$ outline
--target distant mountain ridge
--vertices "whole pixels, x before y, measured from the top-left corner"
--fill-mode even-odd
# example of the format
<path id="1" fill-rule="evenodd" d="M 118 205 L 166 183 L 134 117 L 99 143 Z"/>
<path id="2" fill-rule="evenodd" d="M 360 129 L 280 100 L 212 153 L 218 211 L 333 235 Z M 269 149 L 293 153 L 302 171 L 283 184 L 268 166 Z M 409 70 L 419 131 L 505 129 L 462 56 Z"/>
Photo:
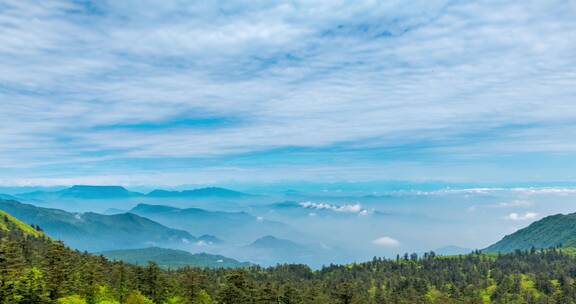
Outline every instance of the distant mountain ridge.
<path id="1" fill-rule="evenodd" d="M 297 251 L 304 251 L 305 246 L 297 243 L 290 240 L 282 239 L 269 235 L 267 235 L 256 240 L 248 246 L 253 248 L 268 249 L 280 250 Z"/>
<path id="2" fill-rule="evenodd" d="M 37 191 L 15 195 L 16 197 L 21 198 L 50 199 L 65 198 L 88 199 L 108 199 L 129 198 L 142 196 L 143 194 L 136 192 L 132 192 L 121 186 L 101 186 L 79 185 L 73 185 L 75 186 L 56 191 Z"/>
<path id="3" fill-rule="evenodd" d="M 547 248 L 560 246 L 565 247 L 576 247 L 576 213 L 570 214 L 559 214 L 546 217 L 529 225 L 529 226 L 504 237 L 503 239 L 483 250 L 486 252 L 511 252 L 517 250 L 528 250 L 532 248 Z"/>
<path id="4" fill-rule="evenodd" d="M 159 190 L 155 190 L 147 194 L 148 197 L 159 197 L 166 198 L 170 197 L 173 198 L 178 197 L 191 198 L 189 197 L 195 198 L 199 197 L 206 198 L 214 197 L 227 198 L 244 198 L 254 196 L 254 195 L 218 187 L 209 187 L 205 188 L 201 188 L 192 190 L 176 191 Z"/>
<path id="5" fill-rule="evenodd" d="M 144 265 L 150 261 L 157 263 L 160 267 L 167 268 L 197 267 L 220 268 L 235 268 L 248 267 L 252 263 L 240 262 L 234 259 L 228 258 L 221 255 L 216 255 L 204 253 L 193 254 L 182 250 L 169 249 L 156 247 L 150 247 L 148 248 L 123 250 L 119 250 L 100 252 L 100 254 L 111 260 L 116 260 L 138 265 Z"/>
<path id="6" fill-rule="evenodd" d="M 76 185 L 58 192 L 63 196 L 69 197 L 86 198 L 100 198 L 104 197 L 109 198 L 125 198 L 141 196 L 141 194 L 137 192 L 132 192 L 121 186 L 98 186 L 80 185 Z"/>
<path id="7" fill-rule="evenodd" d="M 345 253 L 342 252 L 341 248 L 332 248 L 319 243 L 315 243 L 305 244 L 296 242 L 288 239 L 284 239 L 271 235 L 267 235 L 257 239 L 244 248 L 254 255 L 253 261 L 260 264 L 267 265 L 274 264 L 276 260 L 288 263 L 304 263 L 304 264 L 320 266 L 322 264 L 318 262 L 321 257 L 329 255 L 336 259 L 345 258 Z"/>
<path id="8" fill-rule="evenodd" d="M 31 199 L 56 199 L 60 198 L 91 199 L 123 199 L 144 197 L 153 198 L 243 198 L 252 197 L 253 195 L 224 188 L 214 187 L 198 188 L 198 189 L 179 191 L 172 191 L 157 189 L 146 194 L 139 192 L 131 191 L 121 186 L 112 186 L 75 185 L 71 187 L 56 191 L 36 191 L 10 196 L 13 197 Z"/>
<path id="9" fill-rule="evenodd" d="M 137 215 L 128 213 L 111 215 L 104 215 L 90 212 L 84 213 L 72 213 L 57 209 L 42 208 L 12 200 L 0 200 L 0 209 L 27 223 L 38 225 L 45 231 L 48 236 L 65 241 L 69 245 L 79 250 L 99 251 L 123 248 L 139 248 L 155 244 L 176 247 L 196 241 L 195 237 L 185 231 L 169 228 L 151 220 Z"/>
<path id="10" fill-rule="evenodd" d="M 224 241 L 215 236 L 206 234 L 203 235 L 197 238 L 197 241 L 202 243 L 200 244 L 211 245 L 216 245 L 223 244 L 224 242 Z"/>

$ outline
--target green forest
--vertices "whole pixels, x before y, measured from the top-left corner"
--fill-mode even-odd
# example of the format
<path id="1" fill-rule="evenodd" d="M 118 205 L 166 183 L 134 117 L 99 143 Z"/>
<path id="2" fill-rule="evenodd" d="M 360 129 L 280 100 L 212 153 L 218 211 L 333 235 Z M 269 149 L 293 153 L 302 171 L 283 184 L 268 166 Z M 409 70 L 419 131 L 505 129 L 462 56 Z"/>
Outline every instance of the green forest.
<path id="1" fill-rule="evenodd" d="M 6 214 L 1 214 L 0 219 L 0 304 L 39 304 L 46 303 L 69 304 L 249 304 L 289 304 L 304 303 L 327 304 L 438 303 L 576 303 L 576 259 L 574 255 L 560 249 L 518 251 L 507 254 L 484 254 L 477 252 L 466 255 L 447 257 L 437 256 L 432 252 L 422 255 L 408 254 L 391 259 L 377 258 L 367 262 L 345 265 L 330 265 L 315 271 L 304 265 L 279 265 L 269 268 L 255 266 L 239 269 L 183 268 L 174 270 L 164 269 L 153 263 L 143 266 L 110 261 L 103 257 L 73 250 L 44 235 L 40 227 L 27 225 Z"/>

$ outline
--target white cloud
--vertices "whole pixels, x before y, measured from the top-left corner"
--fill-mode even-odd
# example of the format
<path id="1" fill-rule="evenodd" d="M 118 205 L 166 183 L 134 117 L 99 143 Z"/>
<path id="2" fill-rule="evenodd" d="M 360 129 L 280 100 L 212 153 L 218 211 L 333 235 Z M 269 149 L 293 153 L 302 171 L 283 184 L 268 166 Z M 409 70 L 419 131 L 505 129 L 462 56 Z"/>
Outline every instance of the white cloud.
<path id="1" fill-rule="evenodd" d="M 391 237 L 387 236 L 383 236 L 372 241 L 372 244 L 379 246 L 386 247 L 396 247 L 400 245 L 400 242 L 397 240 Z"/>
<path id="2" fill-rule="evenodd" d="M 368 211 L 362 208 L 362 205 L 358 203 L 354 204 L 337 205 L 325 203 L 318 203 L 307 201 L 305 202 L 300 202 L 299 205 L 304 208 L 310 209 L 329 210 L 337 212 L 348 213 L 357 213 L 361 215 L 368 215 Z"/>
<path id="3" fill-rule="evenodd" d="M 509 220 L 517 221 L 532 220 L 537 218 L 538 217 L 538 213 L 532 212 L 527 212 L 523 214 L 513 212 L 509 214 L 505 217 L 505 218 Z"/>

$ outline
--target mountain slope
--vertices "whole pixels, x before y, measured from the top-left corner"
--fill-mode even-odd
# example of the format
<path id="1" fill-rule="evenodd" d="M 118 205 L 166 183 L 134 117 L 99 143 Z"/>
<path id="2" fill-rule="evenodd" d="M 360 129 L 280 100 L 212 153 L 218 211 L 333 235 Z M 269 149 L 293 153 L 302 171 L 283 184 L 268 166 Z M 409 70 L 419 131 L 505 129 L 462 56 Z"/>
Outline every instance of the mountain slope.
<path id="1" fill-rule="evenodd" d="M 92 251 L 98 251 L 129 248 L 139 248 L 157 244 L 161 244 L 165 246 L 176 247 L 189 242 L 195 241 L 195 237 L 184 231 L 169 228 L 146 218 L 130 213 L 111 215 L 103 215 L 95 213 L 71 213 L 56 209 L 42 208 L 14 201 L 0 200 L 0 209 L 28 223 L 38 225 L 51 237 L 62 240 L 71 246 L 77 249 Z"/>
<path id="2" fill-rule="evenodd" d="M 168 249 L 156 247 L 150 247 L 148 248 L 110 251 L 102 252 L 100 254 L 111 260 L 117 260 L 138 265 L 144 265 L 150 261 L 152 261 L 165 268 L 199 267 L 218 268 L 237 268 L 250 266 L 250 263 L 240 262 L 236 260 L 219 255 L 205 254 L 207 253 L 192 254 L 186 251 L 180 250 Z"/>
<path id="3" fill-rule="evenodd" d="M 34 237 L 41 237 L 45 236 L 44 233 L 21 221 L 15 218 L 9 214 L 1 210 L 0 211 L 0 231 L 9 232 L 16 230 L 21 231 L 24 235 L 28 235 Z"/>
<path id="4" fill-rule="evenodd" d="M 16 200 L 17 198 L 11 195 L 5 194 L 0 193 L 0 199 L 9 200 Z"/>
<path id="5" fill-rule="evenodd" d="M 576 246 L 576 213 L 566 215 L 560 214 L 546 217 L 533 223 L 527 227 L 519 230 L 512 234 L 506 236 L 501 240 L 485 249 L 486 252 L 511 252 L 517 249 L 523 250 L 527 250 L 533 247 L 538 248 L 547 248 L 559 246 L 570 247 Z"/>

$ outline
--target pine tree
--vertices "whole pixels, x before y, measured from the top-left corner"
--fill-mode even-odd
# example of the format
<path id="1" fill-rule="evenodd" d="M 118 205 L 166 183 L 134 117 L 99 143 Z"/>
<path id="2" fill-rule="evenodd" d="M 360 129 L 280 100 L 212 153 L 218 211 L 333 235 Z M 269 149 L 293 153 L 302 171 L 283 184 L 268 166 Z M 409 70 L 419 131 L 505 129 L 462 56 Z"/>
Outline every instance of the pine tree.
<path id="1" fill-rule="evenodd" d="M 43 276 L 41 271 L 36 267 L 31 268 L 24 274 L 22 279 L 20 280 L 18 288 L 20 297 L 18 304 L 46 304 L 51 303 L 48 290 L 47 290 L 45 285 Z"/>
<path id="2" fill-rule="evenodd" d="M 219 289 L 217 295 L 217 299 L 219 304 L 244 304 L 251 303 L 251 297 L 248 284 L 246 280 L 245 275 L 242 271 L 235 271 L 225 276 L 225 282 Z"/>
<path id="3" fill-rule="evenodd" d="M 155 302 L 161 304 L 166 296 L 165 284 L 166 285 L 162 272 L 160 268 L 157 264 L 153 262 L 149 262 L 144 272 L 143 283 L 143 293 Z"/>
<path id="4" fill-rule="evenodd" d="M 9 238 L 0 239 L 0 303 L 7 304 L 18 303 L 21 297 L 18 289 L 20 282 L 21 274 L 24 272 L 26 265 L 21 247 L 17 241 Z"/>
<path id="5" fill-rule="evenodd" d="M 68 261 L 68 252 L 65 246 L 59 242 L 50 242 L 46 255 L 44 269 L 46 276 L 46 286 L 48 290 L 50 299 L 55 300 L 65 294 L 65 290 L 67 286 L 63 283 L 68 281 L 70 271 Z"/>

